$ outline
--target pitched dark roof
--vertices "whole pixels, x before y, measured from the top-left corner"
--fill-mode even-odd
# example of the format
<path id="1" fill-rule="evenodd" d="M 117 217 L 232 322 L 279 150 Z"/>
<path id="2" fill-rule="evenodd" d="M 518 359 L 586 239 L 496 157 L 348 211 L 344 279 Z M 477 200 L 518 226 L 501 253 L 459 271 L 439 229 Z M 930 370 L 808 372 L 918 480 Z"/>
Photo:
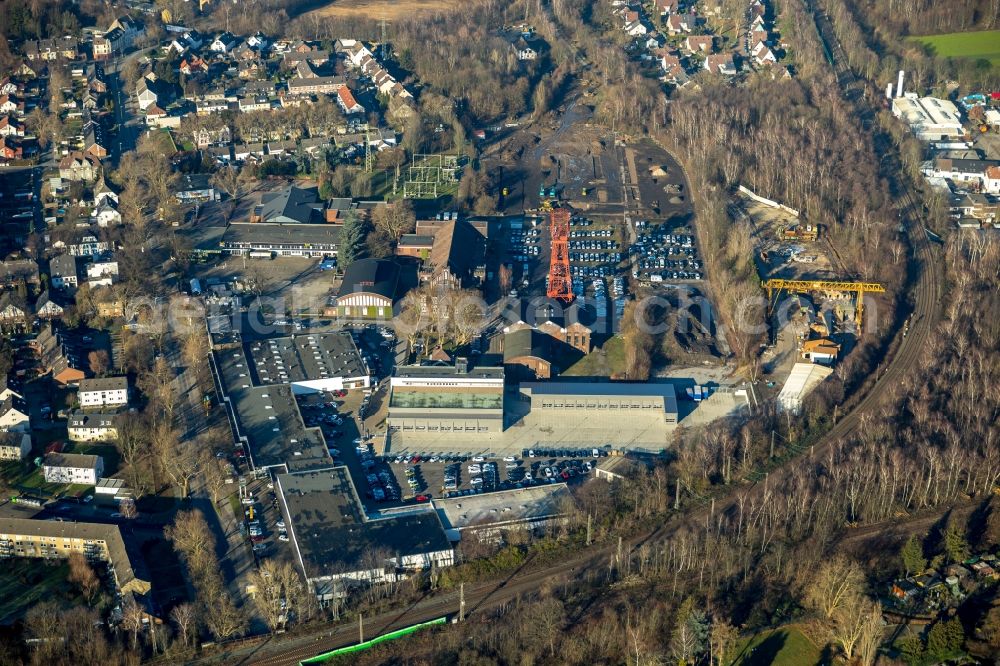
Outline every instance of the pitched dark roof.
<path id="1" fill-rule="evenodd" d="M 398 291 L 400 272 L 400 266 L 392 261 L 368 258 L 355 261 L 346 270 L 339 293 L 337 298 L 343 298 L 352 294 L 365 293 L 376 294 L 393 301 L 399 296 Z"/>
<path id="2" fill-rule="evenodd" d="M 430 263 L 439 270 L 446 267 L 455 275 L 463 281 L 469 278 L 476 267 L 482 263 L 485 245 L 483 235 L 466 220 L 455 220 L 448 223 L 437 232 L 429 258 Z"/>
<path id="3" fill-rule="evenodd" d="M 504 335 L 503 343 L 504 347 L 503 355 L 505 363 L 521 357 L 536 357 L 550 362 L 552 353 L 552 337 L 535 329 L 525 328 Z"/>
<path id="4" fill-rule="evenodd" d="M 319 198 L 317 188 L 300 188 L 291 186 L 280 192 L 263 195 L 261 202 L 261 221 L 271 223 L 296 223 L 305 224 L 319 221 L 318 216 L 322 211 L 324 204 Z"/>

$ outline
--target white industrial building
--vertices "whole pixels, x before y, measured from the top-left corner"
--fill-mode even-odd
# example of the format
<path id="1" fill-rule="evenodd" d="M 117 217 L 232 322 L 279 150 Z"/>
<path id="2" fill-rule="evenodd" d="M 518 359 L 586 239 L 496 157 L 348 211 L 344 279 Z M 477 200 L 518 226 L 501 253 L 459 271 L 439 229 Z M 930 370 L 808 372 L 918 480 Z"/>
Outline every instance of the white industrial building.
<path id="1" fill-rule="evenodd" d="M 290 384 L 295 395 L 347 389 L 368 388 L 371 384 L 369 371 L 350 333 L 342 331 L 330 333 L 301 335 L 257 341 L 249 347 L 261 384 Z"/>
<path id="2" fill-rule="evenodd" d="M 818 385 L 833 372 L 831 368 L 811 363 L 796 363 L 784 385 L 778 395 L 779 406 L 784 410 L 797 414 L 801 411 L 803 399 Z"/>
<path id="3" fill-rule="evenodd" d="M 951 101 L 930 97 L 921 98 L 909 93 L 902 97 L 897 97 L 892 100 L 892 114 L 908 125 L 917 138 L 923 141 L 939 141 L 964 137 L 965 133 L 958 108 Z"/>

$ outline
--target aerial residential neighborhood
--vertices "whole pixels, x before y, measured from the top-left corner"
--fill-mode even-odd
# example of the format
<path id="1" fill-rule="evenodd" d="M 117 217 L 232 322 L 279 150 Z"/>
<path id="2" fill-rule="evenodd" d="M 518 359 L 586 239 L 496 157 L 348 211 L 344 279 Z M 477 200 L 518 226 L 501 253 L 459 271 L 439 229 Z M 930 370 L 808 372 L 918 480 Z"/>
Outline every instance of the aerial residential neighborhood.
<path id="1" fill-rule="evenodd" d="M 603 663 L 736 665 L 993 663 L 1000 652 L 1000 485 L 998 277 L 1000 273 L 1000 19 L 991 0 L 958 0 L 902 9 L 890 0 L 598 0 L 591 2 L 208 0 L 10 0 L 0 14 L 0 583 L 3 661 L 26 664 Z"/>

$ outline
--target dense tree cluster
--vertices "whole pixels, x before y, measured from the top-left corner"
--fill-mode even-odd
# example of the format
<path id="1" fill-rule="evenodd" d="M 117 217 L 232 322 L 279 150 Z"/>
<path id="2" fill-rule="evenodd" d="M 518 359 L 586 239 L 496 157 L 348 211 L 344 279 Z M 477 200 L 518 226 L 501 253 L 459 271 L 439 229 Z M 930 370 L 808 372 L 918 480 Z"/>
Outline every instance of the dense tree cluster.
<path id="1" fill-rule="evenodd" d="M 487 8 L 488 3 L 477 3 L 465 6 L 463 11 L 436 15 L 431 18 L 398 23 L 394 28 L 394 49 L 401 66 L 412 73 L 424 85 L 466 107 L 474 119 L 485 120 L 505 115 L 510 116 L 524 112 L 532 95 L 532 69 L 538 65 L 519 61 L 509 42 L 497 35 L 495 30 L 501 26 L 500 14 Z"/>

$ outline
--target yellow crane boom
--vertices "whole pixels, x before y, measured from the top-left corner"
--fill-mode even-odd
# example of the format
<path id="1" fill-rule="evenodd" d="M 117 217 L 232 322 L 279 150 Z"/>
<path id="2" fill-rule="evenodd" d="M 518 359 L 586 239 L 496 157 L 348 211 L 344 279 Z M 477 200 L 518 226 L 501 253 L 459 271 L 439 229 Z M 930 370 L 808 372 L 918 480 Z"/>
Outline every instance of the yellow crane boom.
<path id="1" fill-rule="evenodd" d="M 762 281 L 762 287 L 767 290 L 769 305 L 769 317 L 779 295 L 783 291 L 790 293 L 807 293 L 817 291 L 829 291 L 850 292 L 856 294 L 856 315 L 855 319 L 860 334 L 863 314 L 863 298 L 865 293 L 885 293 L 885 287 L 879 283 L 815 280 L 801 280 L 769 279 Z"/>

